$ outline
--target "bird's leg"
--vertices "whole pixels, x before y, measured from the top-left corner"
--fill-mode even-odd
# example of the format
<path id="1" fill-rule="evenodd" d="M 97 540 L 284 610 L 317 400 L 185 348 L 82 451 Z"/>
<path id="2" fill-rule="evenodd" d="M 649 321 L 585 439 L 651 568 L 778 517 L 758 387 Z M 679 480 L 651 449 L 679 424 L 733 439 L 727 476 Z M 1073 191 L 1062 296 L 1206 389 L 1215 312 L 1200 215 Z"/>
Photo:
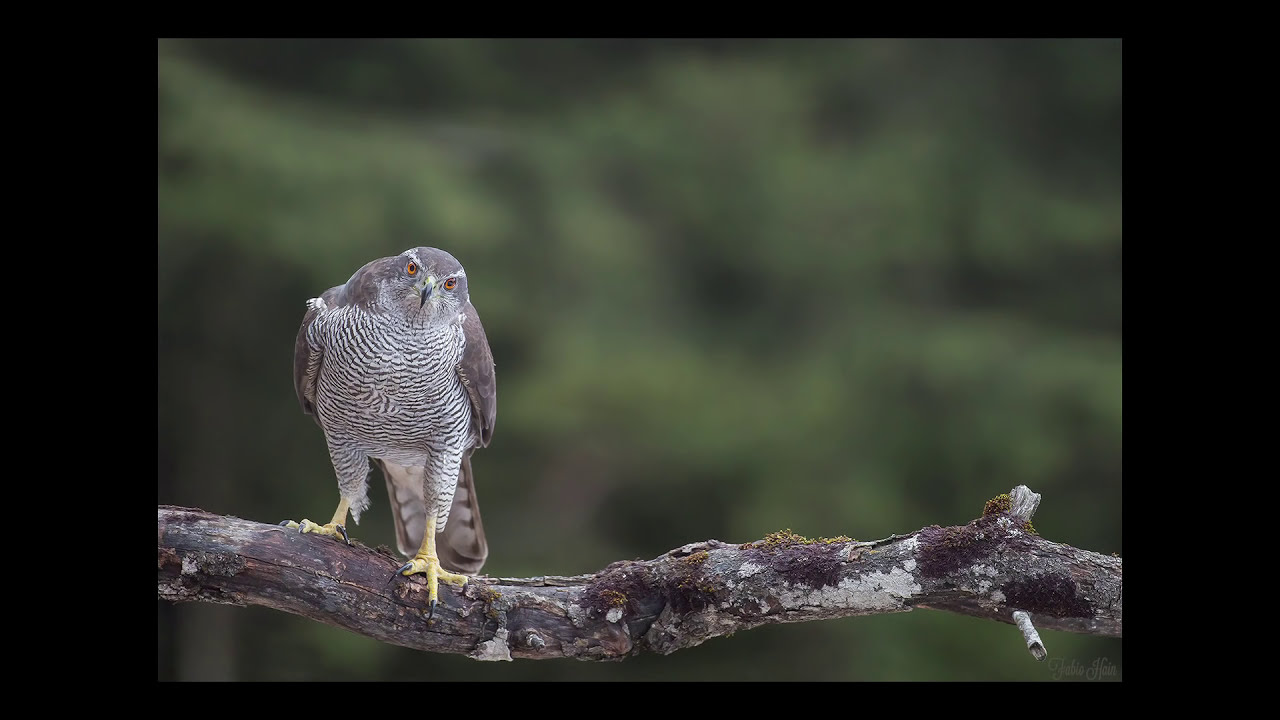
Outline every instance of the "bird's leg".
<path id="1" fill-rule="evenodd" d="M 432 617 L 437 604 L 439 580 L 460 586 L 465 585 L 468 580 L 467 576 L 453 573 L 442 568 L 436 553 L 436 518 L 429 514 L 427 519 L 423 543 L 415 557 L 400 568 L 396 573 L 407 576 L 418 573 L 426 573 L 429 592 L 429 609 L 428 620 Z"/>
<path id="2" fill-rule="evenodd" d="M 297 528 L 300 533 L 313 533 L 340 537 L 349 545 L 351 544 L 345 526 L 350 504 L 346 498 L 341 498 L 330 523 L 321 526 L 305 518 L 301 522 L 283 521 L 279 525 L 290 528 Z"/>

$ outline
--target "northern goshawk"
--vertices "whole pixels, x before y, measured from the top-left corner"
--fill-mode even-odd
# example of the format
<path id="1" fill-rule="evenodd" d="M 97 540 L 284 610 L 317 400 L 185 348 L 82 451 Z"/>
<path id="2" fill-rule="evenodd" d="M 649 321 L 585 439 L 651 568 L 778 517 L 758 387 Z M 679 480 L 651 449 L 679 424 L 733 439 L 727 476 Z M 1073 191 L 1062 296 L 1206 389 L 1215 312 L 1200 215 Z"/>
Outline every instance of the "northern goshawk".
<path id="1" fill-rule="evenodd" d="M 431 617 L 437 603 L 438 579 L 461 586 L 482 567 L 489 553 L 476 498 L 470 459 L 475 448 L 489 445 L 496 417 L 496 381 L 491 351 L 477 312 L 470 302 L 466 272 L 452 255 L 436 248 L 416 247 L 395 256 L 372 261 L 355 272 L 348 281 L 310 300 L 295 342 L 294 385 L 304 413 L 312 415 L 324 433 L 341 496 L 331 522 L 322 526 L 307 520 L 281 523 L 301 531 L 340 537 L 349 542 L 345 526 L 348 510 L 357 522 L 366 507 L 370 459 L 385 476 L 399 551 L 412 558 L 396 572 L 405 575 L 427 573 Z"/>

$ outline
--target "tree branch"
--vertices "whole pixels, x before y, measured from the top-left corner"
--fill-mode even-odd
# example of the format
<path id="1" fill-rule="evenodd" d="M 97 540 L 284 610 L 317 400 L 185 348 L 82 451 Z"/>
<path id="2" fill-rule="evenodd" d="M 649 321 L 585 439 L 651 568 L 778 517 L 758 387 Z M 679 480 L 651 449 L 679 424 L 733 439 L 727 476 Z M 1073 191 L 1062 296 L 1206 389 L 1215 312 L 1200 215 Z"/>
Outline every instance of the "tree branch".
<path id="1" fill-rule="evenodd" d="M 784 531 L 741 546 L 713 540 L 686 545 L 652 560 L 615 562 L 596 574 L 522 579 L 475 577 L 462 589 L 442 583 L 435 619 L 426 621 L 427 593 L 422 576 L 395 577 L 402 560 L 385 548 L 374 549 L 241 519 L 173 506 L 158 507 L 158 597 L 170 600 L 268 606 L 386 642 L 425 651 L 459 653 L 483 660 L 572 657 L 593 660 L 617 660 L 646 651 L 668 654 L 714 637 L 771 623 L 796 622 L 930 608 L 1015 624 L 1014 612 L 1030 647 L 1031 617 L 1040 628 L 1118 637 L 1122 636 L 1122 559 L 1043 540 L 1029 526 L 1040 497 L 1022 486 L 989 502 L 982 517 L 964 526 L 928 528 L 867 543 L 837 539 L 809 540 Z"/>

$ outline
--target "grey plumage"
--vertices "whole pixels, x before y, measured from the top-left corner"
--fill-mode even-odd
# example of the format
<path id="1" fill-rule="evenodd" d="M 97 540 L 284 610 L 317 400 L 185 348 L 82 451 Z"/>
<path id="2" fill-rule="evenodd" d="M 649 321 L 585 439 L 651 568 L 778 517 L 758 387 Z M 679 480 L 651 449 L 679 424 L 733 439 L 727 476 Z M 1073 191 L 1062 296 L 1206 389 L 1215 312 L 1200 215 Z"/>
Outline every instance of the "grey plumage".
<path id="1" fill-rule="evenodd" d="M 408 556 L 420 548 L 428 512 L 436 516 L 438 554 L 444 567 L 470 575 L 479 571 L 488 553 L 469 460 L 475 448 L 489 445 L 496 416 L 496 385 L 492 356 L 480 319 L 470 301 L 466 272 L 451 254 L 434 248 L 421 247 L 368 263 L 343 283 L 310 300 L 295 343 L 294 383 L 303 412 L 312 415 L 324 432 L 340 491 L 357 522 L 368 505 L 367 482 L 371 459 L 384 475 L 395 522 L 398 549 Z"/>

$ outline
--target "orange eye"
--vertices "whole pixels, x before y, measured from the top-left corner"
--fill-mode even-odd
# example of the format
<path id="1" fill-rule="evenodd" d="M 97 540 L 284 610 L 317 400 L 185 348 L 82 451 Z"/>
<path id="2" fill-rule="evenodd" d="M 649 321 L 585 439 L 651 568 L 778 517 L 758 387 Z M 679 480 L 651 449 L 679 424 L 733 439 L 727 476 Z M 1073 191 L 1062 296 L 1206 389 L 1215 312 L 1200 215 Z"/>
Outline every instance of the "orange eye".
<path id="1" fill-rule="evenodd" d="M 415 262 L 411 261 L 407 265 L 406 270 L 411 277 L 416 274 L 418 268 Z"/>
<path id="2" fill-rule="evenodd" d="M 444 282 L 444 288 L 447 290 L 451 290 L 455 288 L 457 283 L 456 278 L 450 278 Z"/>

